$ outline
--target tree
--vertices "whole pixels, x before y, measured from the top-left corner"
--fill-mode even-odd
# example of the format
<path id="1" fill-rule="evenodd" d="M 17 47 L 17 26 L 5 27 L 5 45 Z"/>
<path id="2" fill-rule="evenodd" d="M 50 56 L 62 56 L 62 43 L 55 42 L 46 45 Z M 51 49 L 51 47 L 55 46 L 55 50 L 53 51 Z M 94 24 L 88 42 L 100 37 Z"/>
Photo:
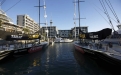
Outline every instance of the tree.
<path id="1" fill-rule="evenodd" d="M 70 32 L 69 37 L 70 38 L 72 38 L 72 34 Z"/>
<path id="2" fill-rule="evenodd" d="M 23 28 L 24 33 L 26 34 L 30 32 L 31 31 L 27 28 Z"/>

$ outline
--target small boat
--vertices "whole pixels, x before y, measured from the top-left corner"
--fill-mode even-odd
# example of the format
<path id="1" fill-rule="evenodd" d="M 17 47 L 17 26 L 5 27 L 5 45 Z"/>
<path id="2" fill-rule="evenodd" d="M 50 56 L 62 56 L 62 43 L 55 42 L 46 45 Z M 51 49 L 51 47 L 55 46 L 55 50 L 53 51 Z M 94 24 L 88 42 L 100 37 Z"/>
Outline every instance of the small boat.
<path id="1" fill-rule="evenodd" d="M 67 43 L 72 42 L 74 41 L 69 39 L 57 38 L 57 36 L 54 42 L 57 43 Z"/>

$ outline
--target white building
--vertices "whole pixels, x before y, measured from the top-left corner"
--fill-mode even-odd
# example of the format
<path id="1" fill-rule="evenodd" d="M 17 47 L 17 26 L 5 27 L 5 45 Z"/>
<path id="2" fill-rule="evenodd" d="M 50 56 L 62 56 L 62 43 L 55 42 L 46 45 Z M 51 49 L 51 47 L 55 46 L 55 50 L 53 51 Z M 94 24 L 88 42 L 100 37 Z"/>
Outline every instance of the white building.
<path id="1" fill-rule="evenodd" d="M 13 22 L 11 18 L 7 16 L 7 15 L 0 7 L 0 19 L 2 22 L 2 26 L 1 24 L 2 29 L 1 27 L 0 30 L 2 30 L 8 32 L 21 32 L 23 28 L 24 27 L 13 24 Z"/>
<path id="2" fill-rule="evenodd" d="M 3 22 L 5 22 L 13 24 L 13 23 L 12 19 L 8 17 L 4 11 L 0 8 L 0 20 Z"/>
<path id="3" fill-rule="evenodd" d="M 56 26 L 49 26 L 45 27 L 47 26 L 41 28 L 41 29 L 44 34 L 45 32 L 45 30 L 48 29 L 48 37 L 51 38 L 56 38 L 54 37 L 58 35 L 58 30 Z"/>
<path id="4" fill-rule="evenodd" d="M 31 33 L 35 33 L 36 32 L 39 30 L 39 24 L 36 23 L 33 19 L 28 16 L 30 15 L 17 15 L 17 25 L 20 25 L 24 27 L 29 29 L 31 32 Z"/>
<path id="5" fill-rule="evenodd" d="M 16 34 L 22 34 L 23 27 L 21 26 L 15 25 L 12 20 L 12 19 L 8 17 L 4 11 L 0 8 L 0 22 L 1 20 L 0 32 L 1 36 L 0 34 L 0 40 L 3 39 L 5 39 L 7 35 Z"/>
<path id="6" fill-rule="evenodd" d="M 72 33 L 71 32 L 73 31 L 69 30 L 59 30 L 59 37 L 64 38 L 71 38 L 72 37 Z"/>

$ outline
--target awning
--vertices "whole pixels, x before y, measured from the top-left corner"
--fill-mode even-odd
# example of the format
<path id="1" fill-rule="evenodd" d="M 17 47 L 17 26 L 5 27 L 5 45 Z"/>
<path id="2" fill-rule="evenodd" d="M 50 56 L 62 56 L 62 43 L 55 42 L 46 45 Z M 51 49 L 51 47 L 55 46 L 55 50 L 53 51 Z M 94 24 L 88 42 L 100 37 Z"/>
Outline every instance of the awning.
<path id="1" fill-rule="evenodd" d="M 29 34 L 27 35 L 7 35 L 5 39 L 6 40 L 10 41 L 15 40 L 32 40 L 41 38 L 41 36 L 39 35 L 33 34 Z"/>
<path id="2" fill-rule="evenodd" d="M 108 36 L 111 35 L 112 31 L 112 29 L 108 28 L 106 28 L 99 31 L 95 32 L 84 33 L 81 33 L 79 38 L 82 39 L 82 38 L 85 39 L 89 39 L 96 40 L 96 39 L 100 40 L 104 39 Z"/>

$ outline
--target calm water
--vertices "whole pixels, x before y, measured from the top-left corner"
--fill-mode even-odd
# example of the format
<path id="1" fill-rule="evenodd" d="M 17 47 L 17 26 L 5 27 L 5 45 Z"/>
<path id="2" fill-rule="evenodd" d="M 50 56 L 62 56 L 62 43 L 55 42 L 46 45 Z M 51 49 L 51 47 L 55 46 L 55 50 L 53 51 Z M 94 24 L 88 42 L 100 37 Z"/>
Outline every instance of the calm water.
<path id="1" fill-rule="evenodd" d="M 39 52 L 37 52 L 32 54 L 28 54 L 18 58 L 13 59 L 7 62 L 3 63 L 0 64 L 0 75 L 111 75 L 110 72 L 107 71 L 99 67 L 95 61 L 86 56 L 82 55 L 76 51 L 75 52 L 74 47 L 72 43 L 56 43 L 52 46 L 50 46 L 46 48 L 46 49 Z"/>

